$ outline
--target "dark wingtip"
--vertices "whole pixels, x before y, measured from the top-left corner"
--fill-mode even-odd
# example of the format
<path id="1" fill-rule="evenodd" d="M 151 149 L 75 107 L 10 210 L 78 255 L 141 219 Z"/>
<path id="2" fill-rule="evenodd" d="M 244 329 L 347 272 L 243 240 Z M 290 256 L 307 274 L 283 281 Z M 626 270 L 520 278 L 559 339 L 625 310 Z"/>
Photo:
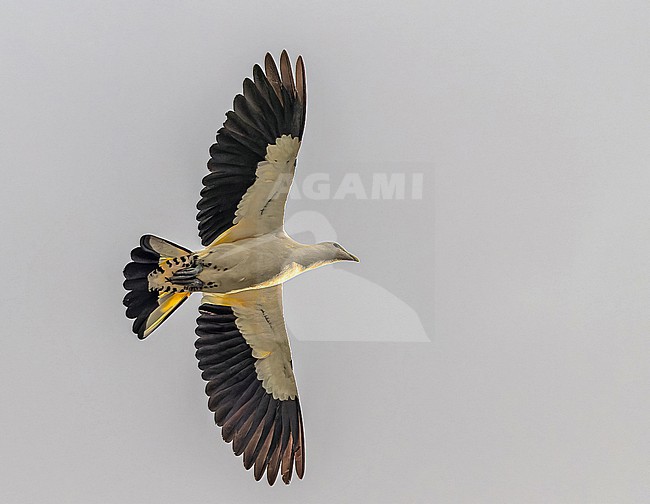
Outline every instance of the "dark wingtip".
<path id="1" fill-rule="evenodd" d="M 266 76 L 281 104 L 283 104 L 283 100 L 281 88 L 282 85 L 280 75 L 277 68 L 276 64 L 271 54 L 267 52 L 265 59 L 265 64 Z"/>
<path id="2" fill-rule="evenodd" d="M 264 78 L 264 73 L 260 65 L 258 64 L 254 64 L 253 69 L 253 80 L 256 84 L 259 80 Z"/>
<path id="3" fill-rule="evenodd" d="M 275 61 L 272 54 L 269 52 L 267 52 L 264 58 L 265 66 L 268 65 L 270 66 L 271 65 L 275 66 Z"/>
<path id="4" fill-rule="evenodd" d="M 283 49 L 280 59 L 280 73 L 283 86 L 291 96 L 295 98 L 296 94 L 296 90 L 291 65 L 287 51 Z"/>
<path id="5" fill-rule="evenodd" d="M 264 473 L 262 472 L 254 472 L 254 477 L 256 481 L 260 481 Z"/>

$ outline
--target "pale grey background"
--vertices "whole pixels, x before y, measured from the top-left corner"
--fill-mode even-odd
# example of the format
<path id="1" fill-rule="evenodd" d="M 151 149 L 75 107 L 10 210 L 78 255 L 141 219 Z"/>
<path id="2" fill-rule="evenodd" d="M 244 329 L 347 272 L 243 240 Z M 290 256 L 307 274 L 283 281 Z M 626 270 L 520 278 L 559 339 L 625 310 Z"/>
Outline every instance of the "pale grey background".
<path id="1" fill-rule="evenodd" d="M 487 1 L 324 2 L 307 6 L 295 1 L 241 2 L 217 1 L 3 2 L 0 11 L 0 214 L 2 259 L 0 385 L 0 503 L 101 503 L 298 502 L 302 503 L 489 502 L 540 503 L 647 502 L 650 497 L 649 323 L 650 279 L 649 7 L 646 1 Z M 277 55 L 284 48 L 306 59 L 310 105 L 298 177 L 317 171 L 331 173 L 333 182 L 347 172 L 397 171 L 426 173 L 421 201 L 291 201 L 289 213 L 310 209 L 326 216 L 342 243 L 363 261 L 313 272 L 287 285 L 286 315 L 308 329 L 338 315 L 330 305 L 302 313 L 298 285 L 317 291 L 320 281 L 344 271 L 388 289 L 418 314 L 431 342 L 316 342 L 297 334 L 293 349 L 306 423 L 307 473 L 288 487 L 256 484 L 223 442 L 208 412 L 193 347 L 197 299 L 188 303 L 149 340 L 138 342 L 122 312 L 121 270 L 141 233 L 152 232 L 196 248 L 195 208 L 210 143 L 242 81 L 268 49 Z M 365 320 L 391 311 L 391 306 L 367 306 L 348 286 L 324 281 L 330 297 L 359 303 L 359 323 L 340 327 L 341 334 L 363 331 Z"/>

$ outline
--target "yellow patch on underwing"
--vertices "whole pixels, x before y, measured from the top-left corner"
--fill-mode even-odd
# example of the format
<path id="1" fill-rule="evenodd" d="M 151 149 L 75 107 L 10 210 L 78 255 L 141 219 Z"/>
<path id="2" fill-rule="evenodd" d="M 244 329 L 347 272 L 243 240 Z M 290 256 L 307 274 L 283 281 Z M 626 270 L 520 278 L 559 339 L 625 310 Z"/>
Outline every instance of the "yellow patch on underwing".
<path id="1" fill-rule="evenodd" d="M 159 305 L 148 317 L 146 323 L 146 328 L 144 334 L 145 337 L 155 330 L 167 317 L 176 306 L 191 294 L 187 292 L 182 292 L 178 293 L 160 293 L 158 301 Z"/>

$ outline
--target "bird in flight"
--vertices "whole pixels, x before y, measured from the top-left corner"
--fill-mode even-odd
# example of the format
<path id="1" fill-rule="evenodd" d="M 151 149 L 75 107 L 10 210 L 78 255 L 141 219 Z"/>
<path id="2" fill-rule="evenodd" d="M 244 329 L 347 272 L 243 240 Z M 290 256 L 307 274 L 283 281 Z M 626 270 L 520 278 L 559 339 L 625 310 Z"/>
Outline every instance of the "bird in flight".
<path id="1" fill-rule="evenodd" d="M 196 352 L 203 379 L 207 381 L 208 408 L 212 411 L 223 438 L 243 460 L 246 469 L 254 468 L 254 478 L 259 481 L 265 473 L 269 484 L 273 485 L 280 471 L 285 485 L 290 482 L 294 467 L 298 477 L 303 478 L 305 463 L 303 423 L 282 306 L 282 284 L 302 272 L 339 261 L 359 261 L 334 241 L 308 245 L 295 242 L 284 231 L 285 204 L 293 178 L 306 118 L 306 94 L 305 71 L 302 57 L 298 57 L 295 67 L 295 81 L 288 54 L 282 51 L 279 72 L 272 55 L 266 54 L 264 71 L 258 64 L 253 67 L 253 79 L 245 78 L 242 92 L 235 97 L 234 104 L 210 149 L 209 172 L 204 178 L 198 209 L 199 233 L 204 248 L 194 252 L 154 235 L 143 235 L 124 271 L 126 317 L 133 319 L 133 331 L 141 340 L 150 335 L 193 293 L 200 292 L 202 297 L 196 331 Z"/>

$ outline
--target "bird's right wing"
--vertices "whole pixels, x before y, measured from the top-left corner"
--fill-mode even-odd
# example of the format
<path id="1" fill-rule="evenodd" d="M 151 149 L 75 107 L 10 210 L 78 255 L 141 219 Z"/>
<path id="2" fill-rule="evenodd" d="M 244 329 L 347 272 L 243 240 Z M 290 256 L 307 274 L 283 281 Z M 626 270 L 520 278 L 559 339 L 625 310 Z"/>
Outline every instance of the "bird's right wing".
<path id="1" fill-rule="evenodd" d="M 227 112 L 224 126 L 217 132 L 216 143 L 211 146 L 208 166 L 210 173 L 202 179 L 204 186 L 198 206 L 199 233 L 203 245 L 208 246 L 237 223 L 237 238 L 266 233 L 270 228 L 282 226 L 286 196 L 292 180 L 296 157 L 304 129 L 306 110 L 306 91 L 304 66 L 301 56 L 297 61 L 295 82 L 287 52 L 283 51 L 280 60 L 280 72 L 270 54 L 265 55 L 265 72 L 256 64 L 253 69 L 253 79 L 244 79 L 243 92 L 235 97 L 232 111 Z"/>
<path id="2" fill-rule="evenodd" d="M 299 479 L 304 475 L 304 439 L 302 417 L 292 365 L 290 349 L 282 312 L 282 286 L 275 286 L 262 289 L 245 291 L 230 295 L 204 294 L 197 329 L 196 353 L 203 378 L 207 381 L 206 392 L 209 397 L 208 406 L 214 413 L 215 421 L 222 429 L 222 436 L 227 443 L 232 441 L 234 454 L 243 456 L 244 465 L 248 470 L 254 465 L 254 476 L 258 481 L 266 470 L 269 485 L 274 483 L 280 467 L 284 483 L 290 483 L 294 464 Z"/>

